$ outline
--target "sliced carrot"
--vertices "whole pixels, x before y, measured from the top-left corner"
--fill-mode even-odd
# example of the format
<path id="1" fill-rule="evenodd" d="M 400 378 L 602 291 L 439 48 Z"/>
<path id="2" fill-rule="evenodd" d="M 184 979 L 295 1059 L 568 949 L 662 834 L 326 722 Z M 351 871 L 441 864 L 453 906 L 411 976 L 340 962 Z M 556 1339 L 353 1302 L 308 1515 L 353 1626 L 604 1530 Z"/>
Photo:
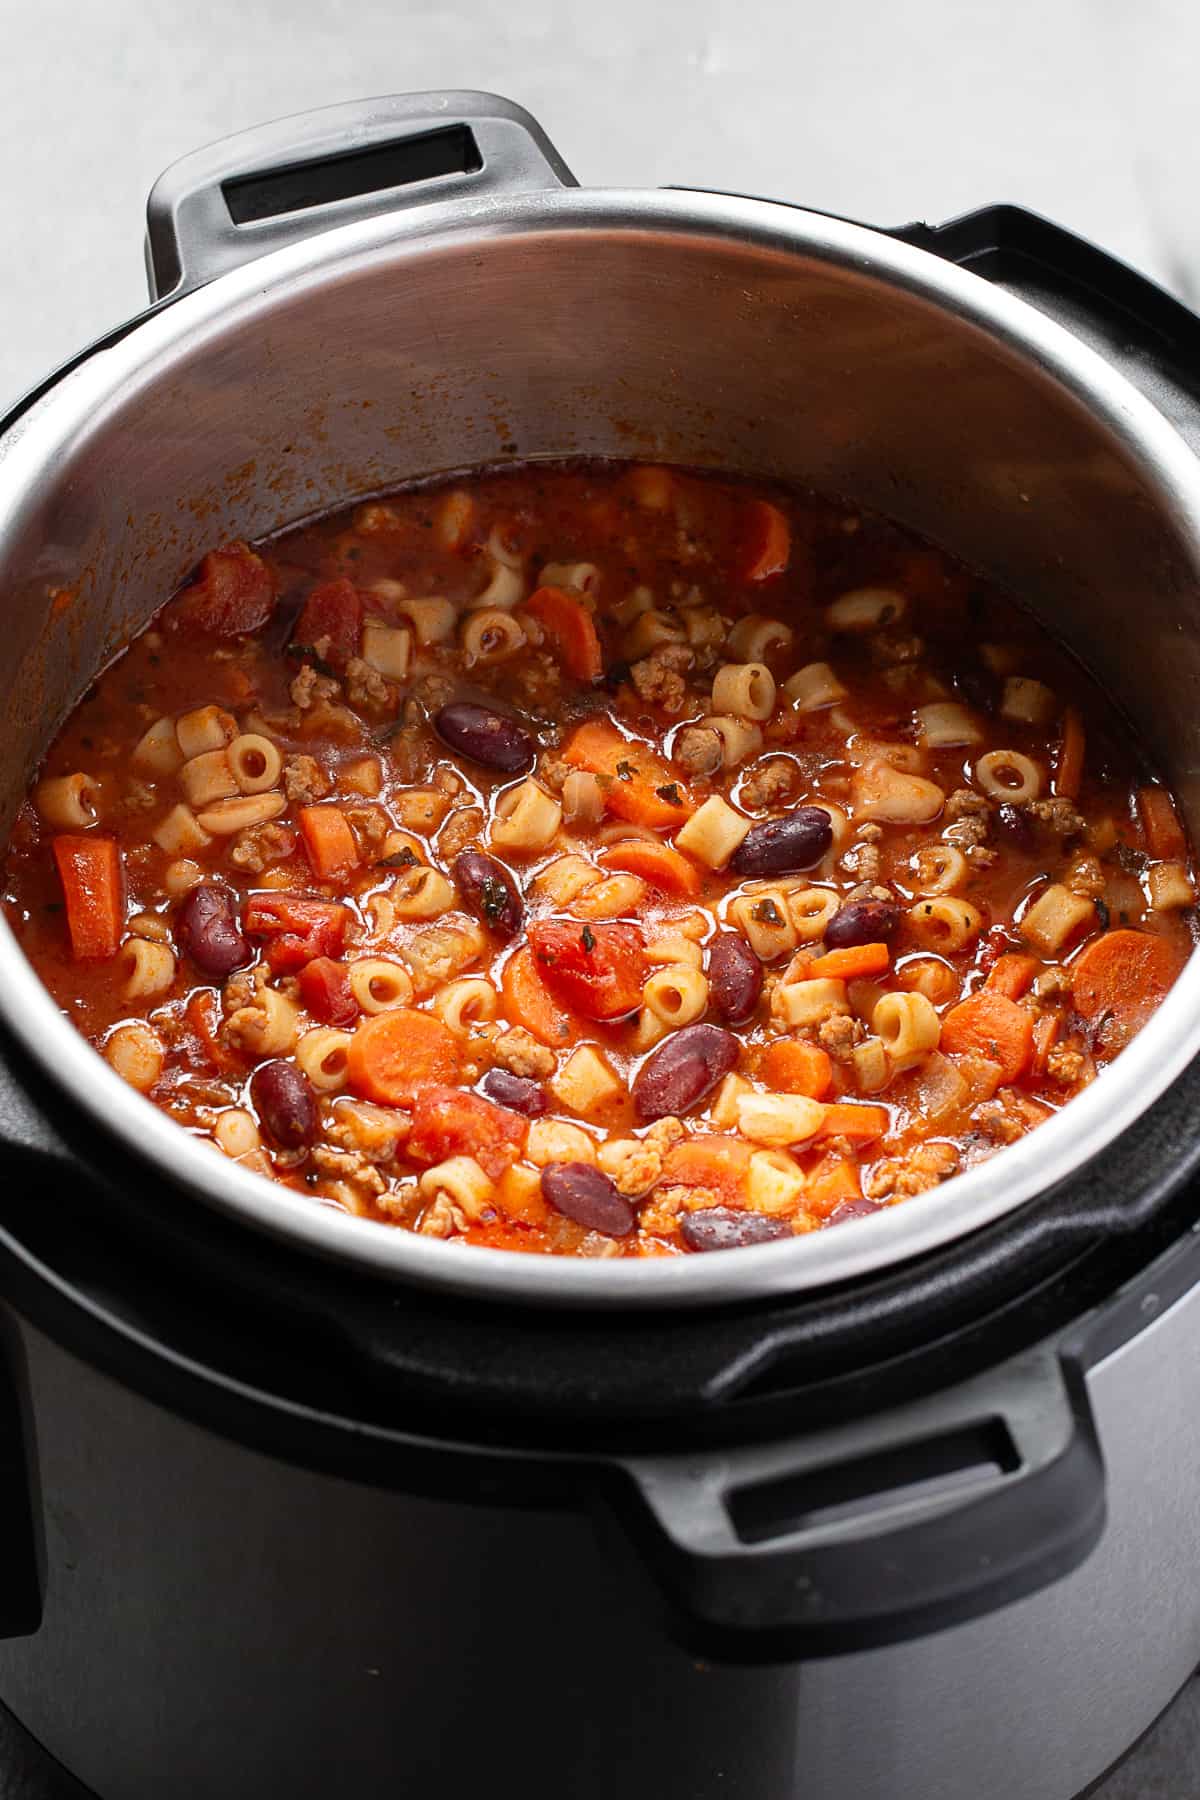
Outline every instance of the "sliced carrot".
<path id="1" fill-rule="evenodd" d="M 1033 1051 L 1033 1018 L 1030 1012 L 1001 993 L 981 990 L 953 1008 L 943 1017 L 940 1048 L 948 1054 L 978 1053 L 1000 1066 L 1006 1083 L 1016 1080 L 1028 1066 Z"/>
<path id="2" fill-rule="evenodd" d="M 737 573 L 744 581 L 759 582 L 779 576 L 787 568 L 791 547 L 791 532 L 787 519 L 778 508 L 762 499 L 749 502 L 743 521 L 743 550 Z"/>
<path id="3" fill-rule="evenodd" d="M 1048 1012 L 1040 1015 L 1035 1022 L 1033 1036 L 1032 1072 L 1039 1076 L 1045 1074 L 1050 1051 L 1054 1046 L 1061 1034 L 1062 1022 L 1061 1015 L 1056 1012 Z"/>
<path id="4" fill-rule="evenodd" d="M 985 989 L 1014 1001 L 1018 999 L 1028 991 L 1037 974 L 1039 965 L 1034 958 L 1016 953 L 1010 953 L 1001 956 L 993 966 L 984 983 Z"/>
<path id="5" fill-rule="evenodd" d="M 108 959 L 115 956 L 120 946 L 125 914 L 123 871 L 120 850 L 115 840 L 104 837 L 61 835 L 54 839 L 53 850 L 63 890 L 72 954 L 76 960 Z"/>
<path id="6" fill-rule="evenodd" d="M 342 811 L 336 805 L 303 806 L 298 810 L 297 818 L 313 872 L 320 879 L 330 881 L 344 881 L 359 864 L 357 845 L 352 831 Z"/>
<path id="7" fill-rule="evenodd" d="M 760 1071 L 762 1080 L 777 1091 L 804 1095 L 815 1100 L 822 1100 L 831 1088 L 833 1075 L 832 1062 L 828 1054 L 818 1046 L 799 1039 L 782 1038 L 770 1043 L 763 1056 Z"/>
<path id="8" fill-rule="evenodd" d="M 843 1203 L 863 1198 L 858 1164 L 849 1159 L 827 1155 L 811 1172 L 803 1194 L 804 1209 L 825 1219 Z"/>
<path id="9" fill-rule="evenodd" d="M 887 971 L 891 960 L 891 951 L 885 942 L 874 942 L 830 951 L 813 961 L 810 972 L 812 978 L 829 978 L 846 980 L 876 976 Z"/>
<path id="10" fill-rule="evenodd" d="M 668 844 L 647 839 L 631 839 L 613 845 L 599 854 L 598 861 L 606 867 L 638 876 L 649 885 L 667 894 L 689 897 L 699 895 L 701 884 L 700 871 L 689 859 Z"/>
<path id="11" fill-rule="evenodd" d="M 347 1083 L 357 1095 L 387 1105 L 409 1105 L 425 1087 L 454 1084 L 459 1074 L 459 1053 L 456 1039 L 448 1027 L 435 1015 L 408 1008 L 396 1008 L 364 1019 L 353 1033 L 347 1053 Z"/>
<path id="12" fill-rule="evenodd" d="M 1107 1020 L 1105 1048 L 1111 1051 L 1121 1048 L 1159 1004 L 1175 980 L 1181 966 L 1182 956 L 1167 939 L 1138 931 L 1123 929 L 1110 931 L 1089 943 L 1071 964 L 1073 1002 L 1077 1011 L 1088 1021 Z"/>
<path id="13" fill-rule="evenodd" d="M 1146 786 L 1138 790 L 1138 805 L 1150 854 L 1157 860 L 1185 860 L 1187 853 L 1187 840 L 1176 813 L 1172 799 L 1164 788 Z"/>
<path id="14" fill-rule="evenodd" d="M 1086 743 L 1084 727 L 1079 712 L 1073 707 L 1068 707 L 1065 712 L 1062 738 L 1058 753 L 1054 783 L 1057 794 L 1065 798 L 1077 799 L 1083 777 Z"/>
<path id="15" fill-rule="evenodd" d="M 603 672 L 603 654 L 593 615 L 577 597 L 565 589 L 548 586 L 539 588 L 526 603 L 526 609 L 543 627 L 560 656 L 568 674 L 580 681 L 596 681 Z"/>
<path id="16" fill-rule="evenodd" d="M 823 1121 L 817 1133 L 818 1137 L 842 1136 L 854 1141 L 874 1139 L 885 1134 L 890 1125 L 890 1115 L 886 1106 L 846 1102 L 826 1104 Z"/>
<path id="17" fill-rule="evenodd" d="M 518 949 L 505 966 L 502 978 L 502 990 L 506 1013 L 511 1022 L 526 1029 L 543 1044 L 556 1049 L 579 1041 L 587 1033 L 583 1022 L 553 995 L 543 981 L 531 945 L 525 944 Z"/>
<path id="18" fill-rule="evenodd" d="M 740 1139 L 716 1134 L 701 1134 L 682 1141 L 669 1150 L 663 1164 L 662 1184 L 709 1189 L 727 1201 L 735 1203 L 745 1198 L 745 1182 L 751 1155 L 751 1148 Z"/>
<path id="19" fill-rule="evenodd" d="M 563 759 L 572 766 L 590 771 L 600 779 L 605 805 L 614 815 L 656 830 L 669 831 L 683 824 L 695 809 L 695 802 L 670 765 L 647 745 L 627 739 L 607 720 L 591 719 L 577 728 L 562 750 Z"/>

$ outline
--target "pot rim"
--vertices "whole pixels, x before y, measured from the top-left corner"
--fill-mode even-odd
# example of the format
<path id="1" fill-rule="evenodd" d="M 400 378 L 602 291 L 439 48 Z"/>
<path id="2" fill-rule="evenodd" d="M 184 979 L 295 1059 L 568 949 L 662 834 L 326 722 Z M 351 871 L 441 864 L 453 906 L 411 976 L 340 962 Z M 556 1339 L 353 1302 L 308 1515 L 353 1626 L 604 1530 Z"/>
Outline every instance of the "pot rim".
<path id="1" fill-rule="evenodd" d="M 1193 953 L 1165 1002 L 1124 1052 L 1082 1093 L 1030 1135 L 933 1191 L 837 1229 L 721 1255 L 632 1261 L 542 1256 L 445 1243 L 325 1208 L 231 1162 L 126 1085 L 68 1021 L 0 917 L 0 1018 L 51 1081 L 68 1090 L 91 1118 L 204 1202 L 259 1231 L 365 1273 L 493 1302 L 612 1309 L 700 1307 L 791 1295 L 843 1282 L 921 1255 L 1000 1218 L 1061 1182 L 1107 1146 L 1159 1097 L 1200 1049 L 1200 953 Z M 0 439 L 0 533 L 26 486 L 96 408 L 133 384 L 149 383 L 176 354 L 202 346 L 206 331 L 236 311 L 247 316 L 369 262 L 486 242 L 490 237 L 563 231 L 710 237 L 785 256 L 815 259 L 888 284 L 974 328 L 1020 357 L 1079 403 L 1120 442 L 1159 497 L 1200 571 L 1200 465 L 1167 420 L 1096 352 L 1020 299 L 935 256 L 869 229 L 777 202 L 695 192 L 564 189 L 434 204 L 334 228 L 259 258 L 147 314 L 116 342 L 87 355 L 48 388 Z"/>

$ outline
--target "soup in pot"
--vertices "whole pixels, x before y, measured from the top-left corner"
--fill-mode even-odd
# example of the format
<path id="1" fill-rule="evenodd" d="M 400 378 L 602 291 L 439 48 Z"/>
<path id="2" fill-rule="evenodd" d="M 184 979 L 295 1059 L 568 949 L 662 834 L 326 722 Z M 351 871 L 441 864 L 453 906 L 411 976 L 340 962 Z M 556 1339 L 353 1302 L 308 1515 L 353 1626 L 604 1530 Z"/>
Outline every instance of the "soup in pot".
<path id="1" fill-rule="evenodd" d="M 57 738 L 13 831 L 5 868 L 6 913 L 26 953 L 65 1013 L 125 1080 L 219 1153 L 327 1206 L 452 1242 L 590 1257 L 699 1253 L 818 1231 L 925 1192 L 1025 1135 L 1093 1080 L 1160 1003 L 1189 954 L 1194 887 L 1189 846 L 1172 801 L 1110 701 L 1013 599 L 889 522 L 806 493 L 658 467 L 544 465 L 416 488 L 292 530 L 266 544 L 218 547 L 86 695 Z"/>

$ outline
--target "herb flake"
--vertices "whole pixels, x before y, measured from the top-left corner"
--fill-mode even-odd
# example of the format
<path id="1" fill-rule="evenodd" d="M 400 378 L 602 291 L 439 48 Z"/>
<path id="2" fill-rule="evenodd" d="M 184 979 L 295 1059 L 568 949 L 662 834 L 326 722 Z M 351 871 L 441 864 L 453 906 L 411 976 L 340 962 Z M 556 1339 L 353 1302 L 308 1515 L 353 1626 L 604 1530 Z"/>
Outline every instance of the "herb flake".
<path id="1" fill-rule="evenodd" d="M 656 795 L 668 804 L 674 807 L 683 807 L 683 802 L 677 782 L 673 781 L 656 788 Z"/>
<path id="2" fill-rule="evenodd" d="M 595 948 L 596 938 L 589 925 L 584 924 L 581 933 L 581 943 L 584 951 L 590 955 Z"/>

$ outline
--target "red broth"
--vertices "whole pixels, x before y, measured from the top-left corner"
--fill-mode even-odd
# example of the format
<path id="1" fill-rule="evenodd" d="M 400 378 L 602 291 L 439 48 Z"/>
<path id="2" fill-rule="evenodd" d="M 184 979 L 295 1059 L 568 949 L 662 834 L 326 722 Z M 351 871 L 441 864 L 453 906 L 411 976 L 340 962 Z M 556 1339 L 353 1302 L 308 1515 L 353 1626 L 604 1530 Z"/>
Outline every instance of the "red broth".
<path id="1" fill-rule="evenodd" d="M 326 1205 L 444 1239 L 556 1254 L 675 1255 L 804 1234 L 924 1192 L 1024 1135 L 1089 1083 L 1154 1010 L 1188 956 L 1194 891 L 1189 847 L 1172 804 L 1105 696 L 1016 602 L 889 522 L 814 495 L 660 468 L 605 465 L 491 472 L 370 502 L 257 546 L 220 547 L 98 681 L 62 729 L 11 835 L 4 903 L 22 946 L 66 1015 L 128 1081 L 219 1152 Z"/>

